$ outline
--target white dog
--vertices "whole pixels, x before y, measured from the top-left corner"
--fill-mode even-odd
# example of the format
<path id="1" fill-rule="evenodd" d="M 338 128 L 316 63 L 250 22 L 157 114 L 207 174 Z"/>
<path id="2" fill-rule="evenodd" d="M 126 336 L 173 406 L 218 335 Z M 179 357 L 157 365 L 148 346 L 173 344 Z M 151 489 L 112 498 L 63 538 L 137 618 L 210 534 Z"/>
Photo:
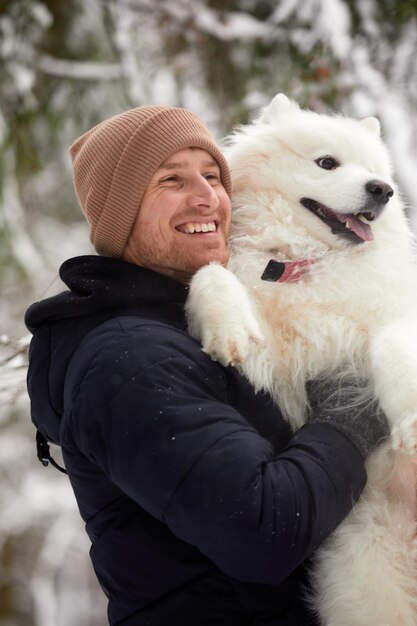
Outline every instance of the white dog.
<path id="1" fill-rule="evenodd" d="M 188 306 L 191 332 L 202 341 L 203 349 L 224 363 L 238 364 L 257 389 L 268 389 L 295 430 L 307 419 L 308 403 L 305 388 L 306 380 L 326 377 L 342 367 L 367 381 L 392 426 L 392 441 L 375 451 L 367 461 L 368 481 L 364 493 L 350 515 L 317 552 L 313 574 L 315 602 L 324 626 L 417 626 L 417 545 L 416 534 L 417 468 L 414 455 L 417 450 L 417 267 L 413 238 L 393 181 L 388 154 L 380 138 L 379 122 L 373 117 L 359 121 L 338 116 L 327 116 L 304 110 L 280 93 L 254 123 L 242 128 L 231 137 L 226 154 L 232 169 L 234 192 L 230 245 L 231 259 L 228 269 L 212 263 L 198 272 L 192 281 Z"/>

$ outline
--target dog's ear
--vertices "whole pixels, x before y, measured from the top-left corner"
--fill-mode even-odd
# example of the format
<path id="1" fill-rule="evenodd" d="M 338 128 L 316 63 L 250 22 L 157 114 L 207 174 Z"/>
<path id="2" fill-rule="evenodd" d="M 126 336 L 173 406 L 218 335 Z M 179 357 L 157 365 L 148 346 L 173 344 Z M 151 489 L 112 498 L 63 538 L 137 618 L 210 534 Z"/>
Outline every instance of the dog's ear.
<path id="1" fill-rule="evenodd" d="M 379 120 L 375 117 L 371 116 L 360 120 L 360 123 L 364 125 L 367 128 L 375 135 L 379 137 L 381 133 L 381 129 Z"/>
<path id="2" fill-rule="evenodd" d="M 299 109 L 299 107 L 297 103 L 291 100 L 283 93 L 278 93 L 272 100 L 261 112 L 260 116 L 257 121 L 261 123 L 270 123 L 274 121 L 277 117 L 285 111 Z"/>

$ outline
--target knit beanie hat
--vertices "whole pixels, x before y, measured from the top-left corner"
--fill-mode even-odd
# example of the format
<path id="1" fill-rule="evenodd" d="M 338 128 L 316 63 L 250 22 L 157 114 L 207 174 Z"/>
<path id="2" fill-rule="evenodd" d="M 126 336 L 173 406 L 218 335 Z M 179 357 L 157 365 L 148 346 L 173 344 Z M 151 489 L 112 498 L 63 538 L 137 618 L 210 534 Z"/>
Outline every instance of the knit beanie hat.
<path id="1" fill-rule="evenodd" d="M 206 125 L 193 113 L 182 108 L 150 106 L 132 109 L 103 121 L 76 140 L 70 149 L 73 165 L 74 186 L 81 207 L 90 226 L 90 239 L 99 254 L 114 257 L 121 257 L 129 237 L 145 191 L 151 178 L 162 163 L 175 152 L 190 147 L 203 149 L 213 156 L 219 166 L 222 183 L 229 195 L 231 194 L 231 178 L 227 163 Z"/>

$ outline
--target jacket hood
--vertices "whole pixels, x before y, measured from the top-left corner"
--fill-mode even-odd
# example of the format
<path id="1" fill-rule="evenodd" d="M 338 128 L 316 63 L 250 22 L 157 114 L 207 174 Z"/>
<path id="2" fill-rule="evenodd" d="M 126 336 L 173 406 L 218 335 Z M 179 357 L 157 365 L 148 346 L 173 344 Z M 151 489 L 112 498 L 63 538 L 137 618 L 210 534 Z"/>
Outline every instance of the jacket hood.
<path id="1" fill-rule="evenodd" d="M 113 317 L 137 314 L 145 316 L 157 307 L 165 311 L 166 321 L 185 327 L 184 305 L 187 295 L 187 287 L 165 276 L 118 259 L 96 256 L 82 256 L 65 261 L 59 270 L 60 277 L 69 289 L 57 295 L 31 305 L 25 315 L 25 324 L 33 335 L 29 351 L 29 365 L 27 381 L 29 395 L 31 400 L 31 415 L 33 423 L 50 442 L 59 443 L 60 422 L 63 411 L 63 393 L 66 372 L 70 361 L 83 338 L 98 325 Z"/>

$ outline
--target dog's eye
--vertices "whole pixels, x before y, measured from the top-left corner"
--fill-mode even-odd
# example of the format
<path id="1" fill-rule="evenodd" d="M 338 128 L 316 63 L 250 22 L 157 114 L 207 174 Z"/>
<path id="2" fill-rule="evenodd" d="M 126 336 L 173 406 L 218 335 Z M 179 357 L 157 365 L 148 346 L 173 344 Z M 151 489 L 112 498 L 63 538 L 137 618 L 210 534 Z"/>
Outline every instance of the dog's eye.
<path id="1" fill-rule="evenodd" d="M 329 156 L 325 156 L 317 159 L 316 160 L 317 165 L 322 168 L 328 170 L 332 170 L 337 168 L 340 164 L 334 157 Z"/>

